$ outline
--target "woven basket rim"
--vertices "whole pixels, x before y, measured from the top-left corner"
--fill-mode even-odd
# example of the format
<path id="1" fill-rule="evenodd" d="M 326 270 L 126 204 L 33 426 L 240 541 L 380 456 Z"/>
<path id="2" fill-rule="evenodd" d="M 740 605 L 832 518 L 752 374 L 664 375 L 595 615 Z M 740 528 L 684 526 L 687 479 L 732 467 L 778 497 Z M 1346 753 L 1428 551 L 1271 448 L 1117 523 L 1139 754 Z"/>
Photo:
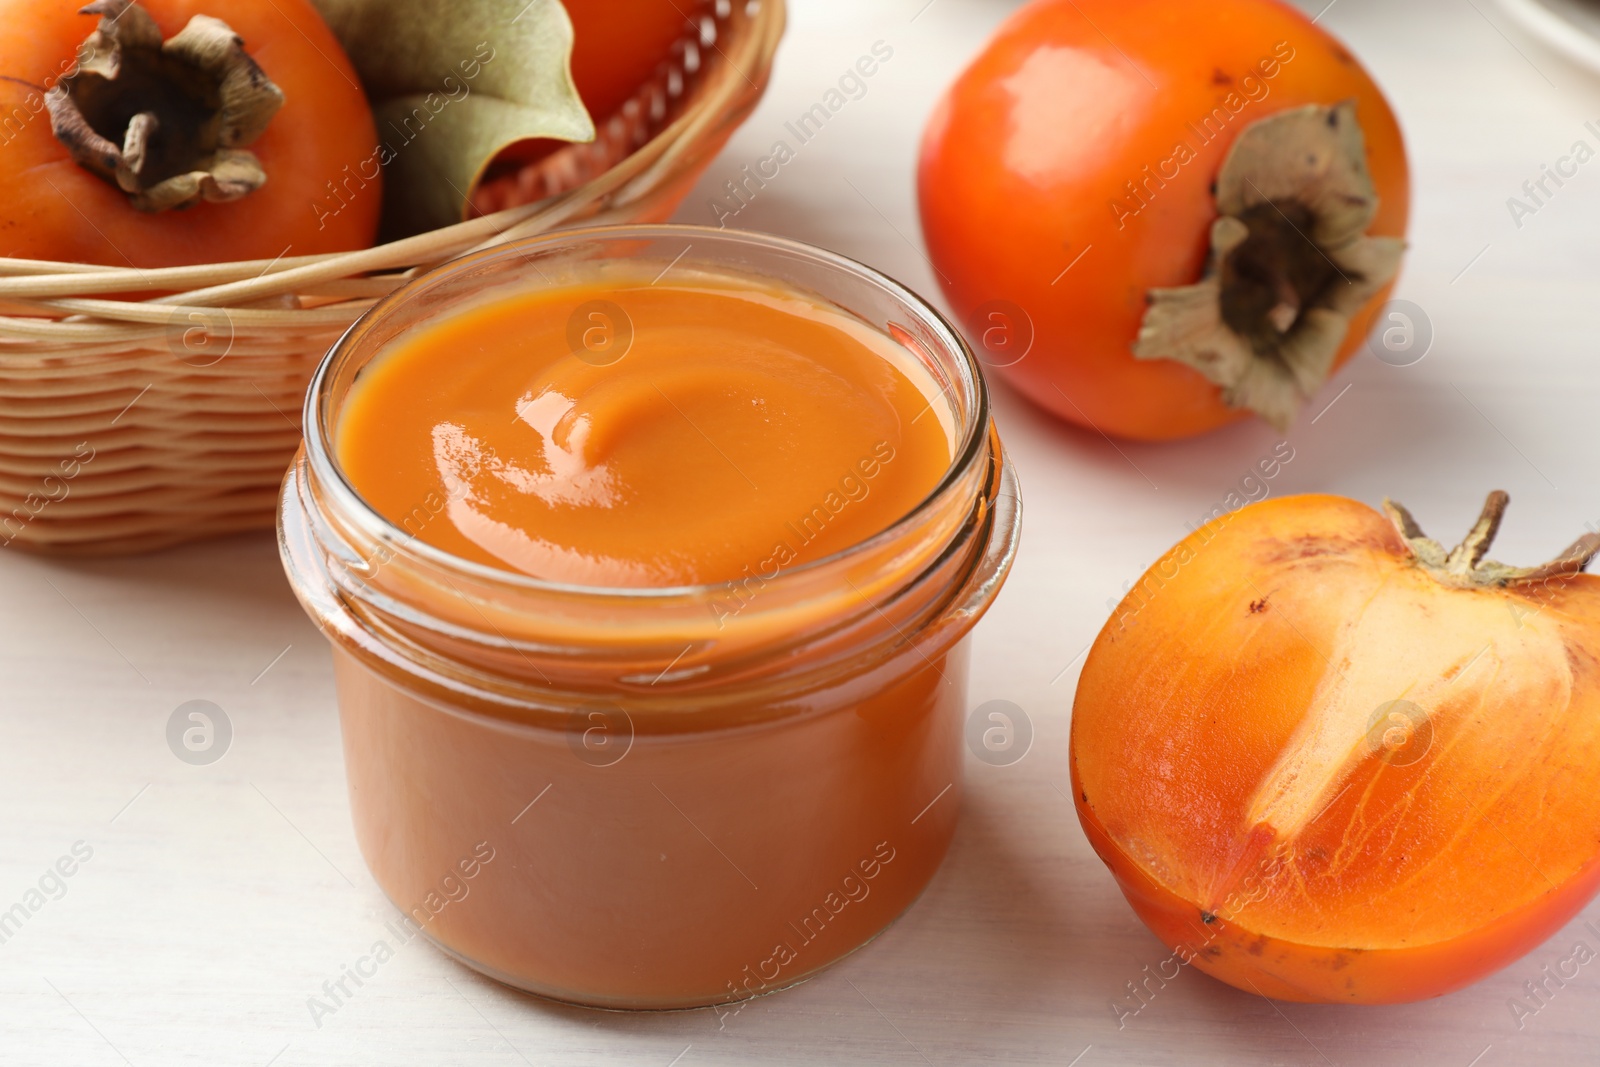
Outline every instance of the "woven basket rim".
<path id="1" fill-rule="evenodd" d="M 142 268 L 0 257 L 0 337 L 37 340 L 104 339 L 105 324 L 160 326 L 185 309 L 223 308 L 253 328 L 304 328 L 351 320 L 353 305 L 368 306 L 378 295 L 302 308 L 248 306 L 344 280 L 384 276 L 397 281 L 409 273 L 467 253 L 554 228 L 577 216 L 590 222 L 645 195 L 684 158 L 725 126 L 741 121 L 755 103 L 770 67 L 786 20 L 785 0 L 732 0 L 745 7 L 748 29 L 727 48 L 717 47 L 696 99 L 658 133 L 615 165 L 566 193 L 358 250 L 264 260 L 227 261 L 162 268 Z M 97 299 L 95 294 L 160 292 L 148 300 Z M 0 345 L 0 360 L 23 352 L 9 353 Z M 23 308 L 44 314 L 15 314 Z"/>

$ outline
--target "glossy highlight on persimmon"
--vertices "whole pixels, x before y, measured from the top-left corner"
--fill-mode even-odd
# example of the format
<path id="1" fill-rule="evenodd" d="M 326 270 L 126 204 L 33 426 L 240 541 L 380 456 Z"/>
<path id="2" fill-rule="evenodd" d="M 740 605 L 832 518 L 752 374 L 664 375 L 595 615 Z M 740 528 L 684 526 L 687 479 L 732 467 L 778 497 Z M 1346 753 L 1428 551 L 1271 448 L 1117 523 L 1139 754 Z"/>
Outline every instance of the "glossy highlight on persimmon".
<path id="1" fill-rule="evenodd" d="M 1544 567 L 1513 568 L 1483 560 L 1507 502 L 1495 492 L 1464 544 L 1447 554 L 1399 505 L 1386 504 L 1388 518 L 1353 500 L 1316 494 L 1268 500 L 1216 518 L 1163 555 L 1117 608 L 1087 657 L 1075 700 L 1070 748 L 1074 795 L 1083 829 L 1142 920 L 1186 962 L 1243 990 L 1286 1000 L 1361 1003 L 1409 1002 L 1458 989 L 1519 958 L 1576 916 L 1600 885 L 1600 578 L 1579 573 L 1600 547 L 1600 535 L 1588 534 Z"/>

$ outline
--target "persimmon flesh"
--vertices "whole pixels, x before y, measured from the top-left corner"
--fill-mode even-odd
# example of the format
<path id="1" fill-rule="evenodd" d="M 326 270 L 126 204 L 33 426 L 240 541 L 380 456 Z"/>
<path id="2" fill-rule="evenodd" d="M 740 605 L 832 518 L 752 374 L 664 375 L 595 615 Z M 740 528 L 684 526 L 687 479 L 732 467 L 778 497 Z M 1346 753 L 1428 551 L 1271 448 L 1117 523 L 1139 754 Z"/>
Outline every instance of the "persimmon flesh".
<path id="1" fill-rule="evenodd" d="M 1577 915 L 1600 885 L 1600 578 L 1578 573 L 1600 545 L 1591 533 L 1544 567 L 1520 569 L 1482 561 L 1506 502 L 1497 492 L 1465 543 L 1449 555 L 1422 534 L 1405 509 L 1389 505 L 1390 519 L 1353 500 L 1317 495 L 1268 500 L 1218 518 L 1179 543 L 1140 580 L 1103 629 L 1086 659 L 1074 706 L 1070 756 L 1076 806 L 1087 836 L 1144 922 L 1186 962 L 1245 991 L 1296 1001 L 1384 1003 L 1418 1000 L 1460 988 L 1522 956 Z"/>

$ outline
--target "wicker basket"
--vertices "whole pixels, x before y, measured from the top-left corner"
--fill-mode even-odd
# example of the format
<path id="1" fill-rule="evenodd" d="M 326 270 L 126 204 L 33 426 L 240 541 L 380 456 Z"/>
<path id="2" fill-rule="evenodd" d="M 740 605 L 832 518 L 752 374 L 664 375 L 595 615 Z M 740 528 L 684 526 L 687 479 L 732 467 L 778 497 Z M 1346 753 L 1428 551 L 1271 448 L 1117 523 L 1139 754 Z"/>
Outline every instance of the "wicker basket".
<path id="1" fill-rule="evenodd" d="M 58 552 L 103 553 L 148 550 L 196 538 L 271 525 L 281 476 L 299 443 L 302 398 L 309 375 L 330 344 L 372 303 L 418 271 L 484 246 L 573 223 L 663 221 L 762 94 L 784 21 L 784 0 L 718 0 L 701 22 L 699 39 L 683 41 L 657 77 L 600 129 L 594 143 L 568 146 L 519 172 L 487 183 L 474 194 L 474 208 L 493 212 L 450 227 L 357 252 L 143 271 L 0 258 L 0 545 Z M 139 291 L 164 294 L 141 303 Z"/>

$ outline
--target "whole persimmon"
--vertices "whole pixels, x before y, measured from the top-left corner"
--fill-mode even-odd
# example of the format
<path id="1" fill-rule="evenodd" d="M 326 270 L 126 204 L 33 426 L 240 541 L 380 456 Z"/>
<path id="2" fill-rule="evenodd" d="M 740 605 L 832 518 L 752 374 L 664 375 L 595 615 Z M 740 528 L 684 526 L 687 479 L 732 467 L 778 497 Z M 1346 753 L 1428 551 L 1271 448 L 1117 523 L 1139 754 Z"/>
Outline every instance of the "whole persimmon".
<path id="1" fill-rule="evenodd" d="M 1070 755 L 1075 802 L 1085 833 L 1142 920 L 1186 962 L 1247 992 L 1296 1001 L 1387 1003 L 1433 997 L 1466 985 L 1524 955 L 1576 916 L 1600 885 L 1600 578 L 1580 573 L 1600 547 L 1600 535 L 1587 534 L 1548 565 L 1519 569 L 1483 559 L 1508 500 L 1497 491 L 1463 544 L 1448 553 L 1401 507 L 1385 502 L 1388 518 L 1350 499 L 1316 494 L 1264 501 L 1214 519 L 1162 556 L 1116 609 L 1086 658 L 1073 710 Z"/>
<path id="2" fill-rule="evenodd" d="M 1397 272 L 1408 215 L 1408 172 L 1400 129 L 1380 90 L 1351 53 L 1302 14 L 1277 0 L 1033 0 L 1011 16 L 938 104 L 924 132 L 917 183 L 924 237 L 945 295 L 987 364 L 1029 398 L 1062 418 L 1125 438 L 1160 440 L 1194 436 L 1256 412 L 1281 428 L 1366 336 Z"/>
<path id="3" fill-rule="evenodd" d="M 382 199 L 376 135 L 366 99 L 344 52 L 308 0 L 100 0 L 85 7 L 60 0 L 0 0 L 0 253 L 7 257 L 151 268 L 231 260 L 269 259 L 363 248 L 373 241 Z"/>
<path id="4" fill-rule="evenodd" d="M 671 55 L 673 47 L 686 38 L 699 38 L 698 20 L 711 8 L 710 0 L 565 0 L 564 5 L 573 26 L 572 77 L 583 103 L 598 126 L 619 111 Z M 501 152 L 491 171 L 491 176 L 537 160 L 569 142 L 546 139 L 531 139 L 515 143 Z"/>
<path id="5" fill-rule="evenodd" d="M 574 41 L 571 64 L 574 81 L 587 108 L 598 123 L 615 113 L 670 55 L 674 45 L 688 37 L 699 37 L 698 19 L 710 10 L 710 0 L 566 0 L 565 5 L 574 27 Z"/>

